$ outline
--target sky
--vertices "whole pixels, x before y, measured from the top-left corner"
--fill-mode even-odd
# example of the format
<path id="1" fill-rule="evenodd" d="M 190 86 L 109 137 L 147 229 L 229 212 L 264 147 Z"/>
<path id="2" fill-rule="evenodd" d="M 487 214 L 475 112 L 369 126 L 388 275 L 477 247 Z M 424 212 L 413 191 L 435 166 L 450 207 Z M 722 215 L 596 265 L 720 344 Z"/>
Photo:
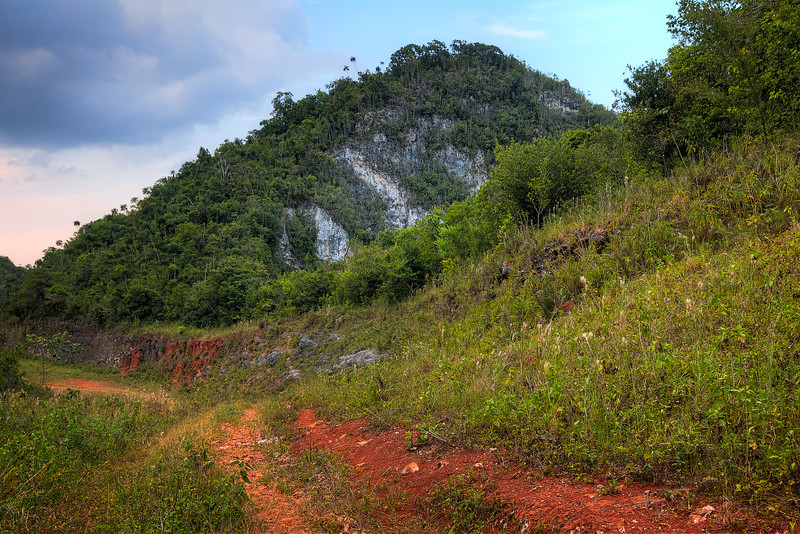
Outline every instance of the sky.
<path id="1" fill-rule="evenodd" d="M 300 0 L 1 0 L 0 5 L 0 256 L 8 256 L 16 265 L 33 265 L 47 248 L 69 240 L 76 230 L 75 222 L 88 223 L 142 195 L 142 190 L 195 158 L 201 145 L 212 152 L 227 139 L 244 138 L 272 113 L 272 100 L 278 91 L 290 91 L 297 100 L 350 73 L 389 63 L 391 53 L 408 44 L 461 40 L 495 45 L 534 69 L 566 79 L 592 101 L 611 107 L 615 90 L 623 90 L 628 65 L 638 66 L 652 59 L 663 59 L 673 42 L 666 28 L 666 16 L 676 12 L 675 0 L 432 1 Z"/>

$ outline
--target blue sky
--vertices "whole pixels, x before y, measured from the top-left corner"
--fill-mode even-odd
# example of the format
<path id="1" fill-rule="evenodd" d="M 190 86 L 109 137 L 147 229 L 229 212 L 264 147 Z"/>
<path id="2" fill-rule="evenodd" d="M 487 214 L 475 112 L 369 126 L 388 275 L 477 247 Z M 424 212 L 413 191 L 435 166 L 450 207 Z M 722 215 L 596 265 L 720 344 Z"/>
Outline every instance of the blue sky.
<path id="1" fill-rule="evenodd" d="M 0 3 L 0 252 L 19 265 L 33 264 L 47 247 L 72 237 L 75 219 L 85 223 L 103 216 L 195 156 L 201 145 L 212 150 L 225 140 L 245 136 L 270 114 L 275 91 L 291 91 L 297 99 L 344 75 L 343 68 L 355 56 L 357 70 L 372 70 L 402 46 L 438 40 L 448 44 L 457 39 L 495 45 L 538 70 L 566 79 L 595 102 L 612 106 L 614 89 L 622 89 L 627 66 L 663 58 L 672 42 L 666 28 L 666 15 L 676 12 L 675 0 L 472 1 L 464 0 L 384 2 L 328 0 L 5 0 Z"/>

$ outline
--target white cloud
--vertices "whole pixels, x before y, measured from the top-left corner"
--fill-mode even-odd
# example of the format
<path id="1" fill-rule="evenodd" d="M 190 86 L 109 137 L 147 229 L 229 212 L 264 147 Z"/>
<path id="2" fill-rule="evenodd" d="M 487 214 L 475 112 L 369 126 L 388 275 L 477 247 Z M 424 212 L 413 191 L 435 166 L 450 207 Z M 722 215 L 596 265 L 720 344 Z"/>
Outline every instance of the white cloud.
<path id="1" fill-rule="evenodd" d="M 513 28 L 502 23 L 495 23 L 488 27 L 489 32 L 496 35 L 539 41 L 545 39 L 548 33 L 542 30 Z"/>

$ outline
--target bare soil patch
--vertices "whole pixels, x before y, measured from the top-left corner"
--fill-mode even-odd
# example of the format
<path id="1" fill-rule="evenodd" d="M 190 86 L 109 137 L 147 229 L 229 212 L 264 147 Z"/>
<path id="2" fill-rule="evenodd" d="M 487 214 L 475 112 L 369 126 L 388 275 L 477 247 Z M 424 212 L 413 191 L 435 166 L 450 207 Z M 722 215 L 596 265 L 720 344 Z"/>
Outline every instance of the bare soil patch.
<path id="1" fill-rule="evenodd" d="M 130 394 L 136 392 L 131 388 L 120 386 L 111 382 L 74 378 L 64 379 L 46 382 L 46 386 L 56 390 L 62 390 L 71 389 L 83 392 L 91 392 L 113 394 Z"/>
<path id="2" fill-rule="evenodd" d="M 505 502 L 506 519 L 487 531 L 535 532 L 632 533 L 680 533 L 693 534 L 719 532 L 789 533 L 788 526 L 771 525 L 752 510 L 739 505 L 706 498 L 695 488 L 669 488 L 638 483 L 618 482 L 618 489 L 609 490 L 609 481 L 579 482 L 567 477 L 544 476 L 519 464 L 499 450 L 461 450 L 440 442 L 409 451 L 405 428 L 379 432 L 370 431 L 368 420 L 359 419 L 335 426 L 316 418 L 311 410 L 300 413 L 295 426 L 302 436 L 292 445 L 295 455 L 308 448 L 317 448 L 335 452 L 353 467 L 354 478 L 381 489 L 386 494 L 407 492 L 409 502 L 405 507 L 390 509 L 382 521 L 388 532 L 398 519 L 391 514 L 418 514 L 424 510 L 426 499 L 436 486 L 459 474 L 470 473 L 474 483 Z M 664 497 L 670 492 L 678 497 L 668 502 Z M 693 495 L 691 504 L 686 500 L 689 494 Z"/>
<path id="3" fill-rule="evenodd" d="M 137 397 L 143 400 L 149 400 L 164 403 L 171 404 L 172 400 L 164 390 L 154 390 L 140 389 L 133 387 L 120 385 L 116 383 L 107 381 L 76 378 L 67 378 L 50 381 L 46 381 L 45 385 L 50 388 L 57 391 L 76 390 L 86 394 L 100 394 L 123 395 Z"/>
<path id="4" fill-rule="evenodd" d="M 290 534 L 309 534 L 318 532 L 308 524 L 301 511 L 306 497 L 299 491 L 289 496 L 279 491 L 268 475 L 273 459 L 268 459 L 264 454 L 265 447 L 259 446 L 259 441 L 265 438 L 255 429 L 259 413 L 254 409 L 247 409 L 242 418 L 234 424 L 222 424 L 222 435 L 211 444 L 218 453 L 217 461 L 233 470 L 238 470 L 239 466 L 234 462 L 245 462 L 250 468 L 248 475 L 251 484 L 245 484 L 245 488 L 254 508 L 254 532 L 261 533 Z"/>

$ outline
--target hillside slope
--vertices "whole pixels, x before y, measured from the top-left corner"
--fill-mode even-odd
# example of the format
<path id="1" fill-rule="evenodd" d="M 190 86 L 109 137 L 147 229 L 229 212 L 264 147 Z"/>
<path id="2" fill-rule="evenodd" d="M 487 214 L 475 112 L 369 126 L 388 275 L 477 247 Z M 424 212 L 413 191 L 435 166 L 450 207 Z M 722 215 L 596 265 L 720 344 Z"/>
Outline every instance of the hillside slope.
<path id="1" fill-rule="evenodd" d="M 450 270 L 440 283 L 400 305 L 350 312 L 333 308 L 287 323 L 284 329 L 320 342 L 315 352 L 286 356 L 290 365 L 299 366 L 306 358 L 308 376 L 282 396 L 335 422 L 363 415 L 374 425 L 413 428 L 466 446 L 505 447 L 544 472 L 604 473 L 619 480 L 636 480 L 690 486 L 708 478 L 712 493 L 734 502 L 768 505 L 795 518 L 800 490 L 800 445 L 796 431 L 800 424 L 800 269 L 800 212 L 800 170 L 796 158 L 797 142 L 782 146 L 740 147 L 702 163 L 681 168 L 671 179 L 635 180 L 571 210 L 540 228 L 530 227 L 511 232 L 483 261 Z M 329 375 L 310 371 L 321 362 L 367 347 L 388 355 L 365 370 Z"/>
<path id="2" fill-rule="evenodd" d="M 372 242 L 381 230 L 411 225 L 437 206 L 464 199 L 486 181 L 495 144 L 559 134 L 576 126 L 608 123 L 614 116 L 601 106 L 591 104 L 567 82 L 551 79 L 492 46 L 456 41 L 449 48 L 436 40 L 424 46 L 409 45 L 394 53 L 386 70 L 359 72 L 356 80 L 344 76 L 323 90 L 296 101 L 290 93 L 279 93 L 274 102 L 274 115 L 244 138 L 227 141 L 212 152 L 202 147 L 195 159 L 143 191 L 145 195 L 80 228 L 62 248 L 52 248 L 28 275 L 17 295 L 8 297 L 4 308 L 17 318 L 80 317 L 99 324 L 168 321 L 209 326 L 231 323 L 253 314 L 261 305 L 263 287 L 281 273 L 300 268 L 314 268 L 322 260 L 343 260 L 351 240 Z"/>

